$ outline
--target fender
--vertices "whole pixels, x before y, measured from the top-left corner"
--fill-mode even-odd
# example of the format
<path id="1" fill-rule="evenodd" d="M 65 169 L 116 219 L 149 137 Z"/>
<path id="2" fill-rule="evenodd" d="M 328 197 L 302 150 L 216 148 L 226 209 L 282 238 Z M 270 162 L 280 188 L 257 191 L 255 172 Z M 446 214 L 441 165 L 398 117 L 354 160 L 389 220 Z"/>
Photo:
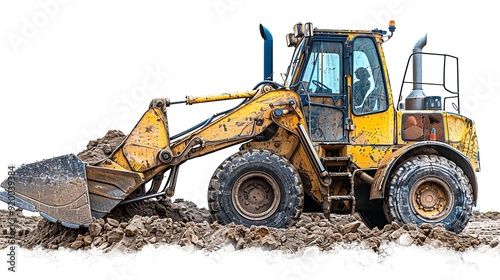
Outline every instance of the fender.
<path id="1" fill-rule="evenodd" d="M 374 176 L 374 182 L 371 186 L 370 199 L 381 199 L 385 197 L 385 187 L 389 177 L 393 170 L 403 161 L 413 156 L 425 154 L 434 154 L 442 156 L 456 163 L 464 172 L 469 179 L 471 186 L 474 205 L 477 200 L 477 179 L 473 165 L 468 158 L 455 148 L 445 143 L 433 141 L 422 141 L 410 145 L 400 146 L 395 146 L 394 152 L 387 155 L 383 158 Z"/>

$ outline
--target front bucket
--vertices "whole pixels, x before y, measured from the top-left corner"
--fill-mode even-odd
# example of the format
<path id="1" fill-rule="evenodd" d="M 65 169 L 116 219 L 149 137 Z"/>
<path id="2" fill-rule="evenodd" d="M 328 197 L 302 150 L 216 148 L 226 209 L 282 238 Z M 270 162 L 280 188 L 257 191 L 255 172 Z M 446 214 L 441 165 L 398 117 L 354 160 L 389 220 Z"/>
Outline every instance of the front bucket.
<path id="1" fill-rule="evenodd" d="M 39 211 L 43 217 L 54 222 L 59 222 L 68 227 L 77 228 L 81 226 L 85 226 L 92 222 L 92 218 L 89 201 L 89 197 L 85 165 L 79 158 L 72 154 L 62 156 L 30 164 L 23 165 L 14 171 L 14 175 L 5 180 L 1 185 L 6 191 L 0 195 L 0 199 L 11 206 L 20 207 L 27 210 L 34 211 Z"/>

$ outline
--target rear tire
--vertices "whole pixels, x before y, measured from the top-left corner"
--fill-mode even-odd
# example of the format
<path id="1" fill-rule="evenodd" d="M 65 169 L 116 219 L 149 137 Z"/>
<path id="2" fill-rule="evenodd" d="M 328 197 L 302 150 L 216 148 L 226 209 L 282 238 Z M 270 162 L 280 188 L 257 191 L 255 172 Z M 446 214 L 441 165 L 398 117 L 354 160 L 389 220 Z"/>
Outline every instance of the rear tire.
<path id="1" fill-rule="evenodd" d="M 471 187 L 468 179 L 461 168 L 451 161 L 443 157 L 434 155 L 423 155 L 410 158 L 393 171 L 388 184 L 384 204 L 384 208 L 388 221 L 395 221 L 401 224 L 413 223 L 419 225 L 423 223 L 436 224 L 441 224 L 448 230 L 458 233 L 465 228 L 469 220 L 472 209 Z"/>
<path id="2" fill-rule="evenodd" d="M 289 163 L 287 159 L 276 153 L 268 150 L 243 150 L 226 159 L 217 169 L 214 173 L 209 186 L 208 195 L 208 204 L 213 218 L 220 223 L 227 224 L 232 222 L 250 227 L 252 225 L 261 225 L 278 228 L 290 226 L 298 220 L 303 208 L 304 198 L 302 182 L 294 166 Z"/>

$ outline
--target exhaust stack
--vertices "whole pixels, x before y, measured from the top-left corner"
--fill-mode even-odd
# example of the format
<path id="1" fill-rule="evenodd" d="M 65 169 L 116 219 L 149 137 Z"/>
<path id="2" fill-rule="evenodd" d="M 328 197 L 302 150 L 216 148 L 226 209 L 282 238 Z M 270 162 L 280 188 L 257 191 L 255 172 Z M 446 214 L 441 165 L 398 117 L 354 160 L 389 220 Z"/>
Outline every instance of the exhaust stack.
<path id="1" fill-rule="evenodd" d="M 413 90 L 408 96 L 405 101 L 405 109 L 410 110 L 424 110 L 425 106 L 424 100 L 426 95 L 425 94 L 422 87 L 422 48 L 426 45 L 427 41 L 427 33 L 416 43 L 413 49 Z"/>
<path id="2" fill-rule="evenodd" d="M 260 33 L 262 37 L 264 40 L 264 80 L 273 80 L 273 40 L 271 32 L 261 24 L 260 25 Z"/>

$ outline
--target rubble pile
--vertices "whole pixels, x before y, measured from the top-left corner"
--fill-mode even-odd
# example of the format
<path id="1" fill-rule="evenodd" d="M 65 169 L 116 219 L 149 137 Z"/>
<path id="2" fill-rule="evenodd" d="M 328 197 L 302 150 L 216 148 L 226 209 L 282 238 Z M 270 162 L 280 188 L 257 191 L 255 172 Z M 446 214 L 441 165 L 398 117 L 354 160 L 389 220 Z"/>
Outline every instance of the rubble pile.
<path id="1" fill-rule="evenodd" d="M 185 246 L 193 246 L 201 250 L 215 251 L 227 246 L 234 246 L 236 250 L 259 247 L 268 250 L 281 250 L 293 253 L 314 245 L 324 251 L 332 250 L 337 246 L 358 245 L 362 248 L 378 252 L 382 246 L 392 242 L 405 246 L 414 245 L 435 248 L 446 248 L 457 251 L 464 251 L 485 246 L 496 248 L 500 242 L 500 212 L 475 212 L 467 228 L 460 235 L 446 230 L 441 226 L 432 226 L 428 224 L 400 226 L 394 223 L 386 226 L 382 229 L 369 229 L 353 215 L 331 215 L 330 219 L 325 218 L 323 214 L 314 214 L 304 213 L 295 225 L 285 229 L 269 228 L 265 226 L 253 226 L 249 228 L 233 224 L 223 225 L 211 221 L 206 209 L 196 207 L 194 203 L 181 200 L 172 202 L 168 199 L 143 201 L 145 213 L 151 213 L 152 209 L 161 209 L 162 215 L 141 215 L 138 210 L 131 218 L 126 215 L 118 217 L 115 212 L 103 219 L 97 219 L 86 228 L 77 230 L 64 227 L 39 217 L 24 217 L 20 211 L 16 212 L 17 230 L 16 243 L 23 248 L 41 247 L 46 249 L 71 248 L 75 250 L 85 250 L 96 249 L 105 251 L 118 250 L 126 252 L 137 251 L 147 245 L 158 246 L 165 244 Z M 0 211 L 2 230 L 0 240 L 0 249 L 6 248 L 9 235 L 8 227 L 5 227 L 8 211 Z"/>

